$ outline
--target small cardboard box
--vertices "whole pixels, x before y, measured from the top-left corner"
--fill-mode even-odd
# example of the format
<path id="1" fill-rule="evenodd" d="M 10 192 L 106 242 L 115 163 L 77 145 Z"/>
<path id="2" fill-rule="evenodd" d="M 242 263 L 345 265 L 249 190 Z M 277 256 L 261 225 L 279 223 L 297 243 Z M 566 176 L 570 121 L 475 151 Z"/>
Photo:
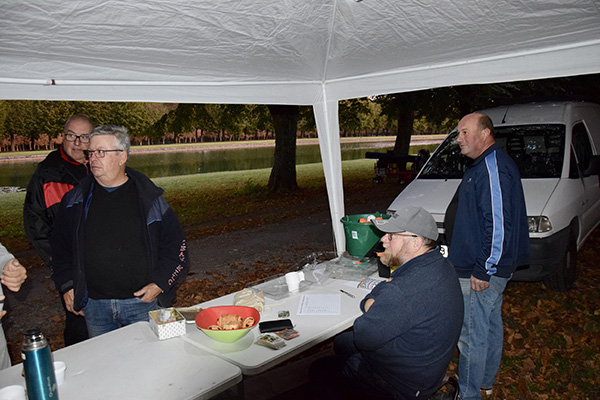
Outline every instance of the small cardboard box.
<path id="1" fill-rule="evenodd" d="M 152 329 L 158 337 L 159 340 L 163 340 L 184 335 L 186 334 L 185 318 L 174 308 L 168 308 L 149 312 L 149 321 Z M 164 322 L 160 320 L 161 312 L 170 312 L 168 321 Z"/>

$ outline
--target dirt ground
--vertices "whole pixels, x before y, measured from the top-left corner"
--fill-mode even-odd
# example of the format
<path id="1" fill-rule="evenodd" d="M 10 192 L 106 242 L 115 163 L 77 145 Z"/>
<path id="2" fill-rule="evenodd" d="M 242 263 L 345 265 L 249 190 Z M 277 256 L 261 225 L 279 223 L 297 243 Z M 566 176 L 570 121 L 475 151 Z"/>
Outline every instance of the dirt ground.
<path id="1" fill-rule="evenodd" d="M 186 281 L 178 291 L 178 305 L 190 305 L 236 290 L 247 281 L 261 278 L 304 265 L 313 253 L 328 253 L 334 251 L 334 242 L 327 196 L 324 190 L 321 194 L 289 204 L 283 204 L 257 213 L 207 222 L 204 227 L 185 227 L 194 230 L 219 232 L 188 239 L 190 267 Z M 58 295 L 50 278 L 48 269 L 32 250 L 27 252 L 15 254 L 28 269 L 28 278 L 18 294 L 8 293 L 4 308 L 9 312 L 2 320 L 13 364 L 20 362 L 20 349 L 24 332 L 31 327 L 40 327 L 49 340 L 52 350 L 64 347 L 62 332 L 64 325 L 64 313 Z M 347 188 L 345 194 L 346 215 L 359 214 L 385 210 L 402 188 L 396 183 L 373 184 L 367 181 L 363 187 Z M 265 223 L 267 214 L 281 216 L 281 221 Z"/>

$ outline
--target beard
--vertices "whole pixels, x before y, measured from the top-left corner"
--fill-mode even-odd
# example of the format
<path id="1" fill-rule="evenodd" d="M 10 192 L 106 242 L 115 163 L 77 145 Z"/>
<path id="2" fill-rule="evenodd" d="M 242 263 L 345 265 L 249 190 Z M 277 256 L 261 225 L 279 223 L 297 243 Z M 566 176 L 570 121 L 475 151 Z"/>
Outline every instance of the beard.
<path id="1" fill-rule="evenodd" d="M 402 266 L 406 261 L 405 257 L 401 254 L 397 254 L 393 255 L 391 251 L 388 247 L 380 257 L 381 262 L 385 265 L 391 268 L 396 268 Z"/>

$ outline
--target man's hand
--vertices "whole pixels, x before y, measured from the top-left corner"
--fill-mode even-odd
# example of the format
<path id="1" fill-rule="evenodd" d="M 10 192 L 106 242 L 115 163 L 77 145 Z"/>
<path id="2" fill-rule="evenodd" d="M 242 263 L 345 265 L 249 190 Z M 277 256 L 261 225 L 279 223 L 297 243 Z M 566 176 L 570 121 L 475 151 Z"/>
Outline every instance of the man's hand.
<path id="1" fill-rule="evenodd" d="M 150 283 L 138 291 L 134 293 L 135 298 L 136 297 L 142 296 L 140 300 L 144 302 L 151 302 L 163 291 L 160 287 L 154 283 Z"/>
<path id="2" fill-rule="evenodd" d="M 364 306 L 365 311 L 366 313 L 373 304 L 374 304 L 375 300 L 376 299 L 370 298 L 366 300 Z"/>
<path id="3" fill-rule="evenodd" d="M 471 288 L 475 291 L 482 291 L 488 288 L 490 285 L 488 281 L 480 280 L 476 278 L 472 275 L 470 279 L 471 281 Z"/>
<path id="4" fill-rule="evenodd" d="M 0 279 L 1 283 L 5 285 L 8 289 L 14 292 L 17 292 L 27 277 L 27 271 L 20 263 L 15 257 L 7 262 L 4 266 Z"/>
<path id="5" fill-rule="evenodd" d="M 73 307 L 74 301 L 74 289 L 71 289 L 63 294 L 63 296 L 65 304 L 65 308 L 69 311 L 77 315 L 84 316 L 86 314 L 82 311 L 75 311 Z"/>
<path id="6" fill-rule="evenodd" d="M 2 310 L 1 312 L 0 310 L 0 320 L 5 314 L 6 316 L 7 311 L 6 310 Z M 0 301 L 3 301 L 5 298 L 5 296 L 1 295 L 0 296 Z"/>

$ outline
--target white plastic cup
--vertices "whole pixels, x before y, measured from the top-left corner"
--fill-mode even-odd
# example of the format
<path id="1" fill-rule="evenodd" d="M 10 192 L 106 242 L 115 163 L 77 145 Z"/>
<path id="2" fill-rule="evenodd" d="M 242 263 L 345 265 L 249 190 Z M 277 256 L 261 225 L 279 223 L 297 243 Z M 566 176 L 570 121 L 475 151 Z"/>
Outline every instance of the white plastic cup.
<path id="1" fill-rule="evenodd" d="M 54 368 L 56 380 L 57 385 L 59 386 L 63 384 L 65 379 L 66 363 L 61 361 L 56 361 L 52 364 L 54 364 Z"/>
<path id="2" fill-rule="evenodd" d="M 0 400 L 26 400 L 25 389 L 22 385 L 10 385 L 0 389 Z"/>
<path id="3" fill-rule="evenodd" d="M 301 281 L 305 280 L 304 272 L 300 271 L 295 271 L 297 272 L 290 272 L 285 275 L 285 277 L 286 283 L 290 292 L 294 292 L 299 290 L 299 286 Z"/>

